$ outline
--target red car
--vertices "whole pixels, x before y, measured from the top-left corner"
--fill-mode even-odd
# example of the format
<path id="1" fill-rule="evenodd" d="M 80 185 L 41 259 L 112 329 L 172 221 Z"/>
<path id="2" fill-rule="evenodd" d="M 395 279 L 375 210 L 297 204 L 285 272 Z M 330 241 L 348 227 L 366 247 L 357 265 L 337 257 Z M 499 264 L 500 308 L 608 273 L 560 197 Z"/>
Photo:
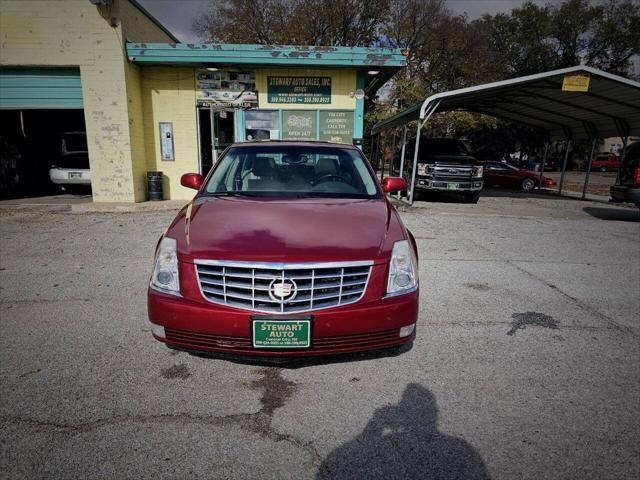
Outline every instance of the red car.
<path id="1" fill-rule="evenodd" d="M 269 141 L 234 144 L 227 149 L 206 179 L 198 174 L 184 174 L 180 183 L 199 192 L 179 213 L 158 243 L 154 268 L 148 292 L 148 312 L 154 338 L 172 347 L 193 351 L 220 352 L 245 356 L 312 356 L 400 346 L 414 340 L 418 309 L 418 272 L 416 243 L 385 194 L 407 188 L 404 179 L 389 177 L 379 184 L 368 161 L 357 147 L 316 142 Z"/>
<path id="2" fill-rule="evenodd" d="M 620 162 L 619 157 L 613 154 L 600 154 L 593 158 L 591 166 L 591 170 L 598 170 L 603 172 L 610 171 L 614 171 L 618 170 L 620 166 Z"/>
<path id="3" fill-rule="evenodd" d="M 521 170 L 511 165 L 500 162 L 487 162 L 483 164 L 484 170 L 483 176 L 485 186 L 502 187 L 518 189 L 526 191 L 531 191 L 539 185 L 540 181 L 540 173 L 528 170 Z M 542 179 L 542 188 L 554 188 L 558 185 L 553 179 L 543 176 Z"/>

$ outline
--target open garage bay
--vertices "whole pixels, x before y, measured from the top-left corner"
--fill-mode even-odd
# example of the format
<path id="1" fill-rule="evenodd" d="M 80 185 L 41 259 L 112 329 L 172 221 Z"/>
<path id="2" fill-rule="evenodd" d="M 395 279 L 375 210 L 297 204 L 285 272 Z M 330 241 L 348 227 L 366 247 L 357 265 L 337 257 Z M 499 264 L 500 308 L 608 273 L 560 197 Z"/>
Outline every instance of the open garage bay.
<path id="1" fill-rule="evenodd" d="M 640 222 L 637 209 L 563 199 L 488 196 L 475 205 L 419 202 L 401 215 L 416 237 L 420 252 L 421 312 L 414 349 L 397 356 L 355 356 L 339 362 L 276 366 L 202 358 L 170 350 L 151 338 L 144 297 L 156 241 L 175 213 L 91 214 L 1 212 L 0 231 L 0 432 L 0 476 L 8 478 L 447 478 L 551 478 L 636 479 L 640 474 Z"/>

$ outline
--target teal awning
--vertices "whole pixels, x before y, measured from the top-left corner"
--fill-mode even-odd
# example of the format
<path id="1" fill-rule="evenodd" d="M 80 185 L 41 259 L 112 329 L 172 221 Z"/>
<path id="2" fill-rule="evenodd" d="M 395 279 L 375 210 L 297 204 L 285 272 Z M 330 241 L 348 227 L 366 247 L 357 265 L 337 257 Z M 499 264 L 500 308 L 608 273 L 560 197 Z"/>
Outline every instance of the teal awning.
<path id="1" fill-rule="evenodd" d="M 214 66 L 226 67 L 233 66 L 254 67 L 277 66 L 291 68 L 349 68 L 369 72 L 378 72 L 367 76 L 365 87 L 366 91 L 375 91 L 398 71 L 406 66 L 406 58 L 400 49 L 359 47 L 336 47 L 281 45 L 200 43 L 194 44 L 169 43 L 126 43 L 126 49 L 129 60 L 139 65 Z"/>

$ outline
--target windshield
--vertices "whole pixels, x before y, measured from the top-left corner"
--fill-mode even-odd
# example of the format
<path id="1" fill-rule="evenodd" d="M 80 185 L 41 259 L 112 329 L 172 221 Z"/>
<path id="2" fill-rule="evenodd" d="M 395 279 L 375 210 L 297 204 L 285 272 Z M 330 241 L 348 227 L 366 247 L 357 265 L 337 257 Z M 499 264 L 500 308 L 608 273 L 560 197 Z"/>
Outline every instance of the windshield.
<path id="1" fill-rule="evenodd" d="M 86 152 L 88 151 L 86 134 L 82 132 L 78 133 L 65 133 L 63 136 L 63 153 L 80 152 Z"/>
<path id="2" fill-rule="evenodd" d="M 234 147 L 230 148 L 216 167 L 203 191 L 205 195 L 289 196 L 300 197 L 364 198 L 379 198 L 379 192 L 372 174 L 361 154 L 357 150 L 337 147 L 271 144 Z"/>
<path id="3" fill-rule="evenodd" d="M 420 146 L 420 150 L 424 155 L 435 156 L 440 155 L 463 156 L 468 156 L 469 152 L 465 146 L 461 141 L 454 139 L 430 138 L 425 139 L 421 139 Z"/>

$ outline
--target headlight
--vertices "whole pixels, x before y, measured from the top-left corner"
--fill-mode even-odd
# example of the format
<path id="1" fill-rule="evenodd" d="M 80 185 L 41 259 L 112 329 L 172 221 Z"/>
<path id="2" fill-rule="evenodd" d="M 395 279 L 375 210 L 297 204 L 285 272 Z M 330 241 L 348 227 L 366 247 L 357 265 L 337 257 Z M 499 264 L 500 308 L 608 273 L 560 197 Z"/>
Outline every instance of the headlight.
<path id="1" fill-rule="evenodd" d="M 483 175 L 483 166 L 475 166 L 477 167 L 473 167 L 473 177 L 482 177 Z"/>
<path id="2" fill-rule="evenodd" d="M 165 236 L 160 242 L 157 253 L 153 272 L 150 283 L 150 287 L 161 292 L 180 296 L 180 290 L 178 269 L 177 248 L 177 240 Z"/>
<path id="3" fill-rule="evenodd" d="M 390 264 L 387 289 L 387 296 L 392 296 L 412 292 L 418 287 L 418 275 L 417 262 L 412 248 L 407 240 L 395 242 L 393 249 Z"/>
<path id="4" fill-rule="evenodd" d="M 417 171 L 419 175 L 427 175 L 428 168 L 427 164 L 421 163 L 418 164 L 418 169 Z"/>

